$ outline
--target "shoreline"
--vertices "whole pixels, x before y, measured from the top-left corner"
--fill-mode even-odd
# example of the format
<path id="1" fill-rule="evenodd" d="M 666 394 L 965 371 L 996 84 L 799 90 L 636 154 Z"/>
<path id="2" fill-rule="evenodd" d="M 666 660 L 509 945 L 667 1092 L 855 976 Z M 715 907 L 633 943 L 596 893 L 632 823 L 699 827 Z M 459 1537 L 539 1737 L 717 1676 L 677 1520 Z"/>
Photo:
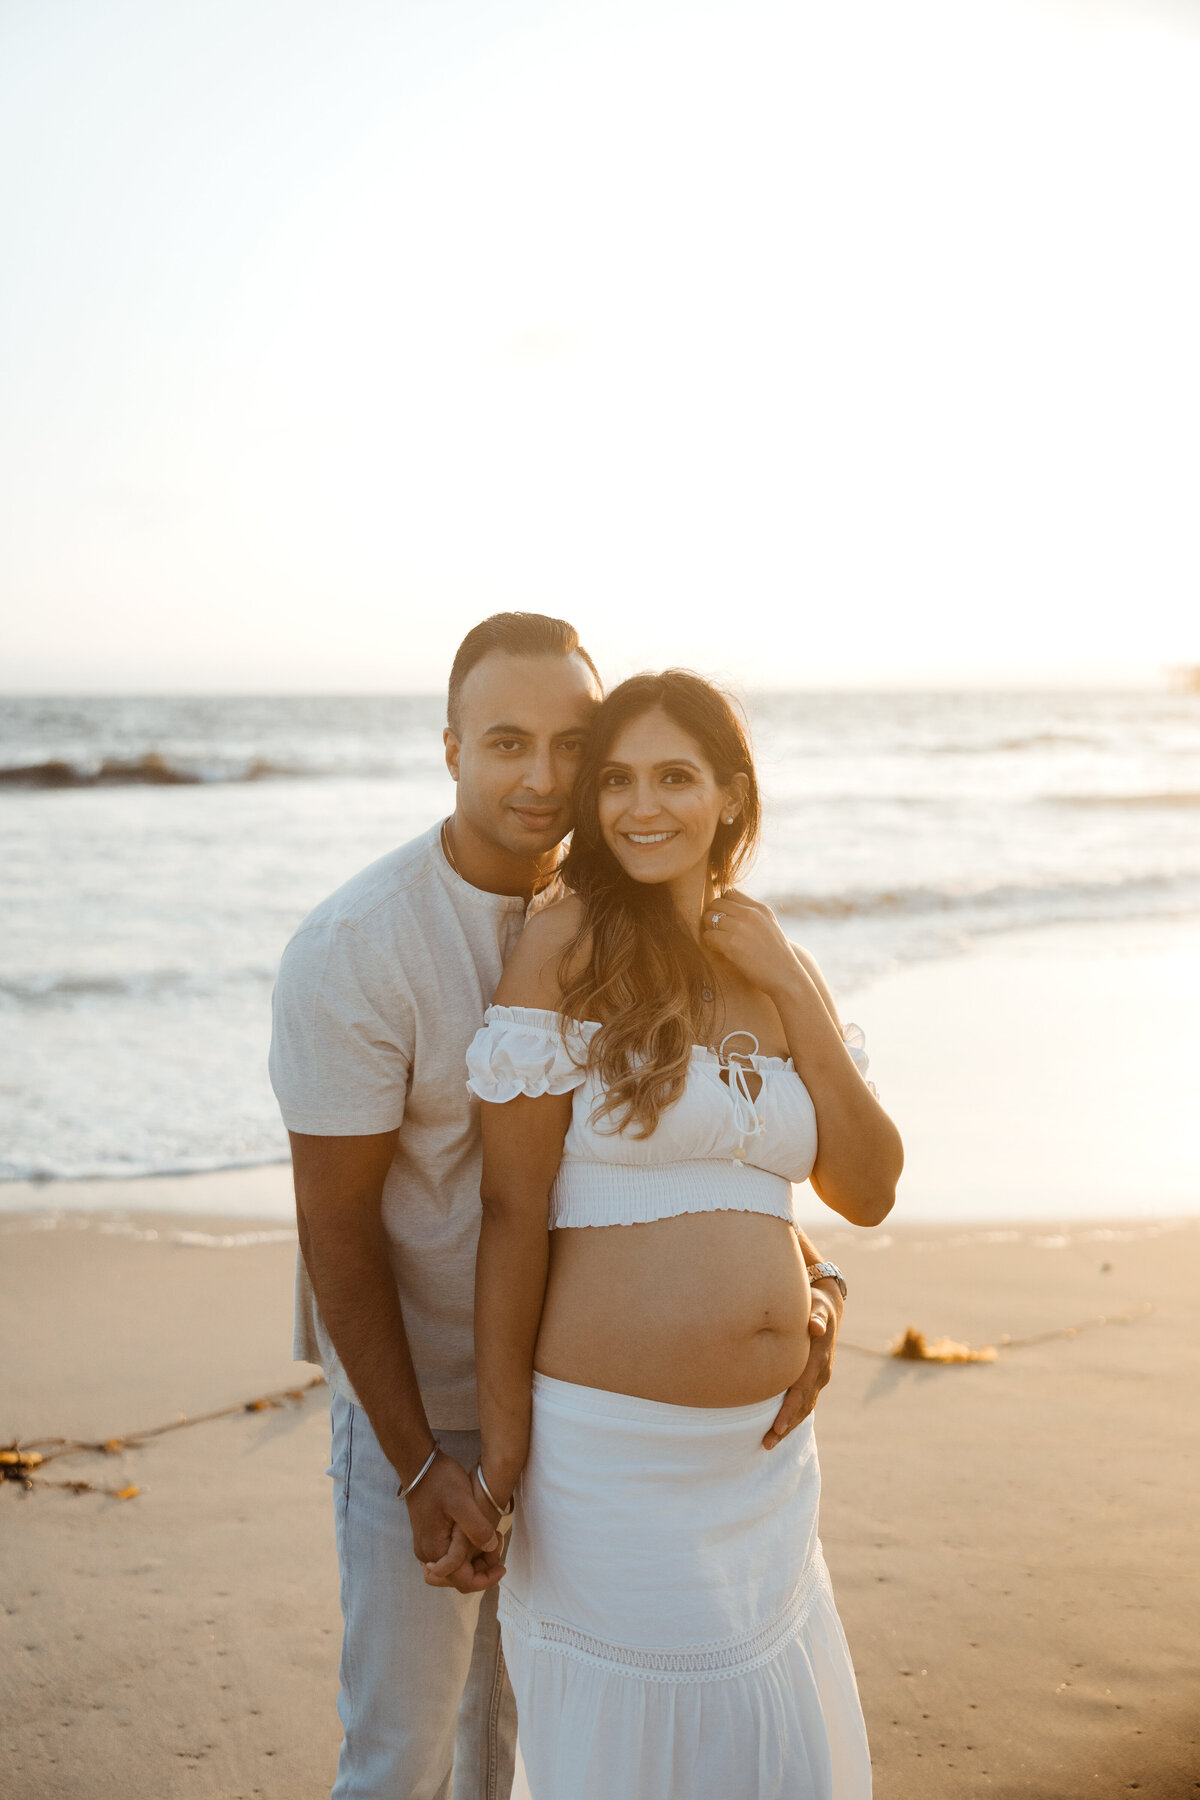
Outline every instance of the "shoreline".
<path id="1" fill-rule="evenodd" d="M 1019 1244 L 1038 1251 L 1053 1251 L 1073 1245 L 1120 1243 L 1155 1239 L 1200 1226 L 1200 1202 L 1193 1212 L 1099 1216 L 1090 1219 L 1071 1216 L 978 1219 L 962 1225 L 944 1219 L 890 1218 L 877 1227 L 856 1228 L 826 1209 L 821 1240 L 870 1255 L 898 1245 L 917 1254 L 951 1249 Z M 0 1238 L 28 1234 L 40 1235 L 89 1233 L 136 1242 L 160 1242 L 185 1248 L 227 1250 L 251 1248 L 264 1244 L 298 1244 L 295 1225 L 281 1223 L 276 1215 L 221 1210 L 105 1208 L 61 1206 L 56 1208 L 0 1212 Z M 192 1178 L 171 1177 L 171 1183 Z"/>
<path id="2" fill-rule="evenodd" d="M 874 1079 L 905 1140 L 907 1160 L 893 1219 L 969 1226 L 1186 1216 L 1200 1212 L 1200 1116 L 1194 1103 L 1200 1068 L 1200 920 L 1039 927 L 971 945 L 961 954 L 903 966 L 839 1000 L 842 1015 L 864 1026 Z M 24 1212 L 201 1213 L 281 1224 L 295 1217 L 289 1161 L 189 1173 L 0 1182 L 0 1219 Z M 806 1227 L 841 1228 L 806 1186 L 797 1192 L 797 1217 Z"/>

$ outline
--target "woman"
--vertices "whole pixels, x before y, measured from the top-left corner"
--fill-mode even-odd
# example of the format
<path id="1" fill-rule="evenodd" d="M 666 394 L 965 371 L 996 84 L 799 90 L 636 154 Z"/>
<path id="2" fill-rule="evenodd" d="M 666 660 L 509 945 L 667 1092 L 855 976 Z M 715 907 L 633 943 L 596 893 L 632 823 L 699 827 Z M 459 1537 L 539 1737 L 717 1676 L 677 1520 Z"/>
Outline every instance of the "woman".
<path id="1" fill-rule="evenodd" d="M 792 1222 L 790 1182 L 808 1177 L 824 1202 L 856 1225 L 878 1224 L 891 1207 L 902 1158 L 899 1137 L 847 1050 L 832 1000 L 812 959 L 788 943 L 769 908 L 729 889 L 758 837 L 759 797 L 749 746 L 728 699 L 698 677 L 675 671 L 627 680 L 603 704 L 580 776 L 575 834 L 562 873 L 568 897 L 531 918 L 469 1056 L 470 1085 L 484 1102 L 483 1215 L 477 1277 L 477 1356 L 483 1453 L 475 1488 L 490 1518 L 520 1499 L 499 1605 L 533 1800 L 863 1800 L 870 1792 L 869 1758 L 855 1681 L 817 1540 L 818 1467 L 810 1417 L 774 1450 L 762 1442 L 808 1355 L 810 1290 Z"/>

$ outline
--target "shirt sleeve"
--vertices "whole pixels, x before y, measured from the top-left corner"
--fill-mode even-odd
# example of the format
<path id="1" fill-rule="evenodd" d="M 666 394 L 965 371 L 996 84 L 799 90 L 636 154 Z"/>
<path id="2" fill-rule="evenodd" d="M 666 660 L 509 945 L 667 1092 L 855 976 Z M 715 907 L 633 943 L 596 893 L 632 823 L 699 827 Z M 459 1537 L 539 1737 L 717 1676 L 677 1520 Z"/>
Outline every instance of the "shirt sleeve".
<path id="1" fill-rule="evenodd" d="M 273 1026 L 269 1064 L 270 1076 L 286 1128 L 303 1134 L 337 1136 L 370 1135 L 396 1129 L 402 1124 L 414 1043 L 414 1009 L 400 970 L 389 966 L 350 924 L 305 927 L 291 940 L 283 956 L 272 1000 Z"/>
<path id="2" fill-rule="evenodd" d="M 577 1028 L 568 1027 L 566 1036 L 559 1015 L 537 1009 L 493 1006 L 486 1011 L 485 1024 L 477 1033 L 467 1051 L 467 1087 L 477 1098 L 489 1103 L 506 1103 L 519 1095 L 538 1097 L 549 1093 L 559 1095 L 581 1086 L 585 1078 L 586 1042 Z M 567 1038 L 574 1040 L 574 1051 Z"/>

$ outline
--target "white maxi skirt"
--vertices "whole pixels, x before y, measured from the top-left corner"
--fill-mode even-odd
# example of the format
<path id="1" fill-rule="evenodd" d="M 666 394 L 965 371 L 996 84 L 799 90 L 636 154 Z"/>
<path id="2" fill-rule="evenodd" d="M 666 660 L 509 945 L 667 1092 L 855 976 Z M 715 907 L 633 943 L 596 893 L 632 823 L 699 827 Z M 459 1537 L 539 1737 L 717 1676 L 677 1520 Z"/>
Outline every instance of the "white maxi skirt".
<path id="1" fill-rule="evenodd" d="M 780 1400 L 720 1409 L 684 1407 L 585 1387 L 534 1374 L 531 1440 L 499 1602 L 504 1651 L 517 1702 L 520 1747 L 533 1800 L 870 1800 L 870 1757 L 855 1677 L 817 1536 L 820 1475 L 811 1416 L 770 1453 L 760 1447 Z"/>

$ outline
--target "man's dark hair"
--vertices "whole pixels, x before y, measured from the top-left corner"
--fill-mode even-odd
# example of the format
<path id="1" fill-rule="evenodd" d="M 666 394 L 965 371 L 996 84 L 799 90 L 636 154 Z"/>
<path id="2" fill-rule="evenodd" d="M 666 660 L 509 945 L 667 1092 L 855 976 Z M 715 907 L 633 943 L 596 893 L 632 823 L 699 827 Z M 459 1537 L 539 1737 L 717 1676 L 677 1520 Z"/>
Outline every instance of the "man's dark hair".
<path id="1" fill-rule="evenodd" d="M 581 644 L 576 629 L 567 621 L 536 613 L 515 611 L 492 615 L 471 629 L 461 643 L 454 658 L 449 678 L 447 720 L 450 730 L 459 736 L 461 729 L 460 701 L 462 685 L 470 671 L 488 654 L 495 651 L 517 656 L 578 655 L 591 671 L 603 695 L 603 685 L 591 657 Z"/>

